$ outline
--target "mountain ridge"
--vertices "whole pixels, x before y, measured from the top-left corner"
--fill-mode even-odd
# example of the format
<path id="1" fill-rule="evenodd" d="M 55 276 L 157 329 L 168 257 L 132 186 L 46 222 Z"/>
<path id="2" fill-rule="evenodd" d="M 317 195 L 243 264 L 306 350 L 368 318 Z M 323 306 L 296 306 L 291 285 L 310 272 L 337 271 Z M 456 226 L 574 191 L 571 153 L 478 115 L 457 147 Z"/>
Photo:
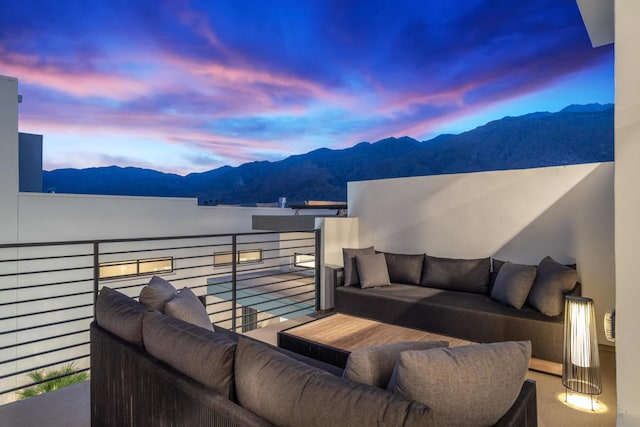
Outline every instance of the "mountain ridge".
<path id="1" fill-rule="evenodd" d="M 346 200 L 346 182 L 361 180 L 538 167 L 613 160 L 613 104 L 608 104 L 568 105 L 557 113 L 540 112 L 514 117 L 507 116 L 459 134 L 443 134 L 426 141 L 419 141 L 408 136 L 390 137 L 374 142 L 361 142 L 351 147 L 340 149 L 321 148 L 273 162 L 265 161 L 249 162 L 236 167 L 224 166 L 209 171 L 192 173 L 184 176 L 140 168 L 111 166 L 82 169 L 60 169 L 43 173 L 43 189 L 64 193 L 181 197 L 197 197 L 200 203 L 213 204 L 217 203 L 238 204 L 276 202 L 279 196 L 286 196 L 290 200 Z"/>

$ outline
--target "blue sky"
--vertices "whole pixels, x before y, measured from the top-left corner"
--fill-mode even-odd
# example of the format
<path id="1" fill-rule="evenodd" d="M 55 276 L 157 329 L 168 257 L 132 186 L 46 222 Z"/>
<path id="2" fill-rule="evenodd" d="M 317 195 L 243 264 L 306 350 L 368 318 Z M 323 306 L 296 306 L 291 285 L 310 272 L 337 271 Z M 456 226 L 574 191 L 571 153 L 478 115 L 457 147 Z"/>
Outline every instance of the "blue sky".
<path id="1" fill-rule="evenodd" d="M 0 19 L 0 74 L 16 77 L 24 100 L 19 109 L 19 131 L 44 134 L 44 169 L 116 165 L 144 167 L 183 174 L 259 160 L 276 160 L 322 147 L 344 149 L 359 142 L 406 135 L 423 141 L 442 133 L 459 133 L 498 118 L 538 111 L 557 111 L 571 103 L 614 102 L 613 46 L 592 49 L 575 0 L 418 0 L 269 0 L 83 0 L 24 0 L 3 4 Z"/>

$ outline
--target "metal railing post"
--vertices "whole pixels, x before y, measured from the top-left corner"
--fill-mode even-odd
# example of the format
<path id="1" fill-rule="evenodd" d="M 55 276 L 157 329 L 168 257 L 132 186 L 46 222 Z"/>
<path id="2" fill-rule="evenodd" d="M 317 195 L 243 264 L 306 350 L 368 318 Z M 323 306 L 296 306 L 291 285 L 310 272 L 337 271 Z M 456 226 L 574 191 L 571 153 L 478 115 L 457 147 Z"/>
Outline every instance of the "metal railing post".
<path id="1" fill-rule="evenodd" d="M 233 233 L 232 238 L 232 299 L 232 331 L 236 332 L 236 309 L 237 287 L 237 260 L 238 256 L 237 251 L 237 235 Z"/>
<path id="2" fill-rule="evenodd" d="M 316 229 L 315 232 L 315 310 L 320 312 L 321 306 L 321 265 L 322 267 L 321 258 L 322 254 L 321 235 L 321 229 Z"/>
<path id="3" fill-rule="evenodd" d="M 99 263 L 99 242 L 95 241 L 93 243 L 93 291 L 94 295 L 93 302 L 93 314 L 95 320 L 96 312 L 96 305 L 99 289 L 100 266 Z"/>

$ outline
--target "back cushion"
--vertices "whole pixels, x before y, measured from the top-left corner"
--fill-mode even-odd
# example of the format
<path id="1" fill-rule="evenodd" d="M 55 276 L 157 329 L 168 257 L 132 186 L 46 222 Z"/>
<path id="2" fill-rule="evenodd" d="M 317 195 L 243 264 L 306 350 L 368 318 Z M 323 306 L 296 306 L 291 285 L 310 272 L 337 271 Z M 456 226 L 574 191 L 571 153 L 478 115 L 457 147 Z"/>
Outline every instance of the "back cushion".
<path id="1" fill-rule="evenodd" d="M 531 342 L 505 342 L 446 348 L 439 348 L 423 351 L 407 351 L 402 353 L 388 388 L 392 391 L 430 406 L 433 411 L 437 425 L 448 426 L 483 426 L 494 425 L 510 408 L 517 399 L 527 373 L 531 350 Z"/>
<path id="2" fill-rule="evenodd" d="M 419 403 L 410 401 L 375 387 L 344 380 L 318 369 L 292 359 L 262 344 L 240 338 L 236 354 L 235 372 L 237 397 L 240 405 L 274 425 L 295 427 L 304 426 L 369 426 L 382 425 L 433 426 L 432 414 L 429 408 Z"/>
<path id="3" fill-rule="evenodd" d="M 424 265 L 421 283 L 422 286 L 437 288 L 456 291 L 469 292 L 481 294 L 488 294 L 490 281 L 491 258 L 469 259 L 461 259 L 441 258 L 425 255 Z"/>
<path id="4" fill-rule="evenodd" d="M 393 283 L 397 283 L 419 285 L 423 268 L 425 254 L 421 254 L 417 255 L 389 253 L 383 252 L 386 260 L 390 281 Z"/>
<path id="5" fill-rule="evenodd" d="M 236 343 L 225 335 L 213 332 L 162 314 L 156 311 L 149 311 L 144 315 L 143 328 L 144 345 L 149 353 L 177 370 L 230 399 L 234 398 L 234 362 Z"/>
<path id="6" fill-rule="evenodd" d="M 563 313 L 564 309 L 564 300 L 565 294 L 569 293 L 575 287 L 577 278 L 577 271 L 571 268 L 556 262 L 552 258 L 547 256 L 539 264 L 537 270 L 537 274 L 527 300 L 529 304 L 543 313 L 548 316 L 557 316 Z"/>
<path id="7" fill-rule="evenodd" d="M 153 276 L 148 284 L 141 291 L 139 300 L 142 304 L 151 309 L 163 312 L 166 304 L 168 302 L 178 294 L 178 292 L 169 282 L 158 276 Z"/>
<path id="8" fill-rule="evenodd" d="M 116 335 L 126 341 L 139 346 L 143 345 L 142 332 L 142 320 L 147 308 L 131 298 L 117 291 L 105 286 L 101 290 L 96 303 L 96 320 L 99 326 Z"/>

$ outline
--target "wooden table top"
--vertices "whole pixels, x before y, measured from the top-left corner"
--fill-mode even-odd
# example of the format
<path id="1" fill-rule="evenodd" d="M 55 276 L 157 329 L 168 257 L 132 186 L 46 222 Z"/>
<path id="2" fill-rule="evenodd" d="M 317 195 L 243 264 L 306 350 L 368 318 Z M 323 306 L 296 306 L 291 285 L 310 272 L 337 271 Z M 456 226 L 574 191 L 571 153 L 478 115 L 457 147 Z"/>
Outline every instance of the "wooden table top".
<path id="1" fill-rule="evenodd" d="M 356 349 L 376 346 L 406 341 L 430 341 L 439 340 L 448 341 L 450 347 L 474 344 L 473 342 L 438 334 L 347 315 L 336 313 L 281 332 L 351 352 Z"/>

